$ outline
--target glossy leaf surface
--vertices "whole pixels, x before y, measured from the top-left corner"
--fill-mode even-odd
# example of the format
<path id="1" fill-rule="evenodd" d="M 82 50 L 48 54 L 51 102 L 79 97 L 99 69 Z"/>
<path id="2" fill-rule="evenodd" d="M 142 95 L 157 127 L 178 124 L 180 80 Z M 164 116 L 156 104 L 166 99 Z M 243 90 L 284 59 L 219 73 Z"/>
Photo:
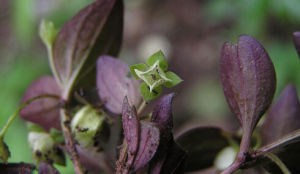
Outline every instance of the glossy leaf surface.
<path id="1" fill-rule="evenodd" d="M 118 51 L 120 46 L 120 42 L 122 34 L 123 14 L 123 10 L 113 10 L 114 8 L 123 8 L 122 1 L 120 0 L 100 0 L 93 3 L 79 12 L 79 13 L 67 22 L 62 28 L 58 34 L 54 43 L 53 52 L 54 65 L 53 69 L 57 72 L 59 79 L 67 90 L 73 85 L 78 75 L 87 62 L 91 67 L 95 62 L 97 57 L 101 54 L 109 53 L 114 47 Z M 102 34 L 106 25 L 110 30 L 105 30 L 106 34 Z"/>
<path id="2" fill-rule="evenodd" d="M 221 60 L 221 76 L 223 88 L 227 101 L 232 111 L 238 119 L 243 128 L 247 127 L 247 130 L 252 131 L 262 115 L 270 105 L 276 88 L 276 79 L 274 67 L 267 53 L 263 47 L 258 41 L 251 37 L 246 35 L 241 35 L 237 44 L 233 44 L 226 42 L 223 46 Z"/>

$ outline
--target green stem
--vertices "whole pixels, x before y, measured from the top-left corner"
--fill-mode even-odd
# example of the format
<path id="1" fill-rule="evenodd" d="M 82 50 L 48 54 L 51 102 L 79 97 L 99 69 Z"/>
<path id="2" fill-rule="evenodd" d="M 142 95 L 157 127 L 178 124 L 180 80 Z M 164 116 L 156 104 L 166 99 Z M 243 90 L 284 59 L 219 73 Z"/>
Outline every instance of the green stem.
<path id="1" fill-rule="evenodd" d="M 139 117 L 140 115 L 143 111 L 147 105 L 146 101 L 144 100 L 143 100 L 138 109 L 137 114 Z"/>
<path id="2" fill-rule="evenodd" d="M 272 153 L 268 152 L 263 155 L 269 158 L 271 160 L 280 168 L 283 173 L 284 174 L 291 174 L 291 173 L 284 163 L 275 155 Z"/>
<path id="3" fill-rule="evenodd" d="M 40 95 L 32 98 L 26 101 L 9 117 L 9 119 L 2 129 L 0 133 L 0 138 L 3 138 L 7 130 L 12 123 L 24 107 L 25 107 L 29 104 L 38 99 L 47 98 L 54 98 L 59 99 L 59 96 L 50 94 L 46 94 L 44 95 Z"/>

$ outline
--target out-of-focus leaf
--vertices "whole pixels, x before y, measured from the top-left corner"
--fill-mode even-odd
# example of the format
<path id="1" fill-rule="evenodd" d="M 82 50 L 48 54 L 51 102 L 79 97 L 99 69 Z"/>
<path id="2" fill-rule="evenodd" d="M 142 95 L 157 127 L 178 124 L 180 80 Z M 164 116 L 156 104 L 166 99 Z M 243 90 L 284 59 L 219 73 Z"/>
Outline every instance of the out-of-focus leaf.
<path id="1" fill-rule="evenodd" d="M 187 154 L 178 144 L 174 142 L 170 148 L 161 172 L 159 173 L 164 174 L 183 174 L 185 171 L 185 162 L 187 155 Z"/>
<path id="2" fill-rule="evenodd" d="M 10 152 L 8 147 L 4 141 L 3 142 L 3 138 L 0 138 L 0 160 L 1 160 L 6 163 L 8 159 L 10 156 Z"/>
<path id="3" fill-rule="evenodd" d="M 152 123 L 144 121 L 141 121 L 140 124 L 140 133 L 139 148 L 135 158 L 134 166 L 134 170 L 136 171 L 141 168 L 145 166 L 151 160 L 155 154 L 159 145 L 159 141 L 160 135 L 159 129 Z"/>
<path id="4" fill-rule="evenodd" d="M 1 174 L 32 174 L 33 170 L 35 169 L 34 165 L 30 164 L 22 163 L 7 163 L 9 164 L 0 163 L 0 168 Z"/>
<path id="5" fill-rule="evenodd" d="M 283 91 L 276 102 L 271 108 L 268 113 L 262 129 L 262 136 L 264 144 L 270 143 L 280 138 L 284 135 L 300 128 L 300 104 L 298 98 L 297 92 L 295 88 L 292 84 L 289 84 Z"/>
<path id="6" fill-rule="evenodd" d="M 57 72 L 59 78 L 58 80 L 62 82 L 64 90 L 70 90 L 72 87 L 78 75 L 86 64 L 91 68 L 99 55 L 114 52 L 114 53 L 118 52 L 122 35 L 123 13 L 123 4 L 122 0 L 105 0 L 101 1 L 99 0 L 90 5 L 82 10 L 63 26 L 56 38 L 53 49 L 53 59 L 54 65 L 53 69 Z M 110 30 L 104 30 L 105 27 L 109 27 Z M 106 31 L 104 36 L 103 31 Z M 119 10 L 112 10 L 117 9 Z"/>
<path id="7" fill-rule="evenodd" d="M 60 173 L 53 165 L 47 164 L 43 162 L 42 162 L 39 167 L 39 171 L 38 174 L 60 174 Z"/>
<path id="8" fill-rule="evenodd" d="M 195 171 L 211 167 L 213 166 L 215 158 L 222 149 L 229 145 L 229 140 L 231 136 L 230 133 L 224 131 L 219 128 L 211 127 L 198 127 L 187 131 L 178 137 L 176 141 L 183 149 L 187 151 L 187 155 L 185 171 L 187 172 L 191 171 Z"/>
<path id="9" fill-rule="evenodd" d="M 278 140 L 289 133 L 291 133 L 296 130 L 300 128 L 300 105 L 296 89 L 292 84 L 289 84 L 283 91 L 276 102 L 271 108 L 268 114 L 262 129 L 262 134 L 263 144 L 266 144 L 274 142 Z M 298 160 L 300 157 L 300 142 L 294 142 L 292 143 L 288 143 L 285 145 L 280 144 L 279 146 L 274 148 L 272 153 L 276 154 L 282 161 L 292 173 L 299 173 L 300 171 Z M 266 158 L 263 158 L 263 165 L 269 172 L 274 173 L 281 173 L 281 171 L 275 163 Z"/>
<path id="10" fill-rule="evenodd" d="M 297 51 L 299 58 L 300 56 L 300 31 L 296 32 L 294 32 L 293 35 L 293 39 L 295 47 Z"/>
<path id="11" fill-rule="evenodd" d="M 252 132 L 261 116 L 262 116 L 271 103 L 276 87 L 276 79 L 274 67 L 267 53 L 263 47 L 258 41 L 251 37 L 246 35 L 241 35 L 237 44 L 233 45 L 227 41 L 223 46 L 221 60 L 221 76 L 223 88 L 227 101 L 232 111 L 238 119 L 244 131 Z"/>
<path id="12" fill-rule="evenodd" d="M 26 106 L 20 113 L 20 116 L 24 119 L 28 121 L 32 122 L 41 126 L 46 130 L 48 130 L 52 127 L 56 128 L 56 129 L 60 130 L 59 107 L 59 102 L 60 90 L 54 78 L 49 76 L 45 76 L 38 79 L 31 84 L 25 93 L 21 102 L 23 103 L 32 98 L 41 95 L 49 94 L 56 95 L 59 97 L 57 98 L 45 98 L 34 101 Z"/>
<path id="13" fill-rule="evenodd" d="M 122 108 L 122 118 L 124 134 L 127 146 L 128 151 L 127 156 L 127 160 L 126 164 L 130 169 L 133 164 L 134 160 L 134 159 L 138 150 L 139 143 L 140 127 L 136 111 L 134 105 L 132 108 L 128 102 L 127 96 L 126 98 L 125 96 Z"/>
<path id="14" fill-rule="evenodd" d="M 127 96 L 129 104 L 137 107 L 141 100 L 142 99 L 138 89 L 139 89 L 139 83 L 136 79 L 132 77 L 128 77 L 127 75 L 130 71 L 127 65 L 120 61 L 109 56 L 102 56 L 98 59 L 97 66 L 97 83 L 98 93 L 102 101 L 108 109 L 112 112 L 117 114 L 121 113 L 122 107 L 122 103 L 125 96 Z"/>

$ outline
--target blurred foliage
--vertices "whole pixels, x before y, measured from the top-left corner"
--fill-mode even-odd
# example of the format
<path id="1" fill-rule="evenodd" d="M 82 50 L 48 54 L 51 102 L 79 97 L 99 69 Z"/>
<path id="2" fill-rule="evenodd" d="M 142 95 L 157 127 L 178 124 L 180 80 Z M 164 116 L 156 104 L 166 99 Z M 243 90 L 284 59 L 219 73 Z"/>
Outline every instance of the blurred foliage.
<path id="1" fill-rule="evenodd" d="M 65 21 L 70 18 L 83 7 L 92 2 L 92 0 L 50 0 L 4 0 L 2 5 L 7 7 L 7 12 L 0 11 L 0 19 L 1 29 L 7 26 L 8 30 L 0 30 L 0 87 L 1 91 L 0 100 L 0 128 L 5 123 L 8 117 L 17 107 L 24 91 L 34 79 L 45 74 L 51 74 L 47 62 L 46 50 L 38 37 L 38 26 L 41 19 L 45 18 L 53 21 L 58 28 L 62 26 Z M 277 94 L 290 82 L 294 83 L 300 93 L 300 64 L 291 37 L 292 32 L 300 29 L 300 0 L 229 0 L 225 1 L 215 0 L 207 0 L 205 1 L 181 1 L 181 3 L 195 3 L 199 5 L 197 13 L 192 16 L 204 16 L 204 20 L 197 24 L 203 28 L 218 26 L 215 40 L 219 46 L 215 54 L 219 55 L 221 44 L 225 41 L 232 41 L 237 40 L 239 34 L 248 34 L 254 37 L 264 45 L 274 63 L 277 76 Z M 171 15 L 170 9 L 162 9 L 166 7 L 170 7 L 178 1 L 135 1 L 125 0 L 125 44 L 138 43 L 133 41 L 137 37 L 128 35 L 139 31 L 138 27 L 144 27 L 149 29 L 139 33 L 145 37 L 145 31 L 164 36 L 169 40 L 171 47 L 176 48 L 174 44 L 179 44 L 178 48 L 185 44 L 193 44 L 189 40 L 180 42 L 171 42 L 181 37 L 177 33 L 186 33 L 198 31 L 182 28 L 174 28 L 170 27 L 172 31 L 163 31 L 178 21 L 174 20 L 176 14 Z M 195 117 L 221 117 L 229 114 L 228 108 L 224 98 L 217 73 L 213 77 L 207 76 L 208 71 L 196 75 L 196 79 L 190 80 L 183 78 L 189 76 L 182 75 L 184 86 L 189 86 L 186 90 L 179 94 L 184 96 L 186 110 Z M 17 162 L 21 161 L 32 162 L 27 141 L 27 129 L 22 119 L 17 119 L 10 128 L 5 138 L 12 154 L 11 162 Z M 137 57 L 138 45 L 132 47 L 123 45 L 122 57 Z M 181 62 L 175 62 L 172 67 L 182 68 L 181 70 L 170 69 L 174 72 L 184 73 L 188 67 L 181 66 L 185 61 L 196 62 L 201 66 L 202 62 L 180 58 Z M 152 19 L 154 15 L 146 16 L 145 11 L 151 8 L 163 15 L 165 11 L 167 17 L 159 19 Z M 139 26 L 136 18 L 149 22 L 154 21 L 155 25 Z M 61 173 L 72 173 L 72 168 L 64 168 Z M 158 24 L 166 19 L 170 20 L 168 25 Z M 178 7 L 177 11 L 188 11 L 190 10 Z M 169 38 L 174 33 L 175 39 Z M 218 56 L 214 64 L 218 64 Z M 183 48 L 182 52 L 190 51 Z M 193 54 L 199 54 L 196 49 Z M 161 7 L 161 3 L 168 4 Z M 180 115 L 175 114 L 175 119 Z M 183 21 L 187 19 L 181 16 Z M 194 57 L 189 55 L 185 57 Z"/>

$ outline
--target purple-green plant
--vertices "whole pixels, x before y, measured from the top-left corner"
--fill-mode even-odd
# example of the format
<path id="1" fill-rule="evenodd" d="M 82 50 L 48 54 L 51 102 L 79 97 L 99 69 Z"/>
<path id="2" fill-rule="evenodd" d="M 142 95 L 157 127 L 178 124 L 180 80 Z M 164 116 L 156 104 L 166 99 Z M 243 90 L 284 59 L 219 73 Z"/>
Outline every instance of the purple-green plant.
<path id="1" fill-rule="evenodd" d="M 214 173 L 219 172 L 226 174 L 233 173 L 238 170 L 250 168 L 257 173 L 261 173 L 259 166 L 272 173 L 300 173 L 300 169 L 297 160 L 300 156 L 299 151 L 300 129 L 300 106 L 296 90 L 291 84 L 287 86 L 278 99 L 267 113 L 272 101 L 276 87 L 276 78 L 273 64 L 266 51 L 260 43 L 252 37 L 247 35 L 241 35 L 236 44 L 224 43 L 221 54 L 221 77 L 224 93 L 228 104 L 233 114 L 238 120 L 242 130 L 241 134 L 228 132 L 218 127 L 197 127 L 190 129 L 175 137 L 173 133 L 173 123 L 172 102 L 175 97 L 174 93 L 161 96 L 164 85 L 169 88 L 178 85 L 182 80 L 179 76 L 168 70 L 168 64 L 162 51 L 158 51 L 148 58 L 145 64 L 137 64 L 129 66 L 116 58 L 120 50 L 123 30 L 123 0 L 98 0 L 82 10 L 66 23 L 59 31 L 51 21 L 43 20 L 40 27 L 40 36 L 48 51 L 49 61 L 53 76 L 43 76 L 39 78 L 30 85 L 24 95 L 20 106 L 0 132 L 0 158 L 3 162 L 0 166 L 1 173 L 31 173 L 37 168 L 40 174 L 55 174 L 59 173 L 54 164 L 65 165 L 65 155 L 69 155 L 72 161 L 75 174 L 92 173 L 109 173 L 126 174 L 133 173 L 170 174 L 200 171 L 211 167 Z M 30 122 L 28 139 L 36 164 L 12 163 L 6 163 L 10 156 L 9 149 L 3 140 L 6 130 L 19 113 L 24 120 Z M 217 164 L 228 149 L 236 155 L 235 159 L 230 166 L 222 168 Z M 143 115 L 146 104 L 159 97 L 151 113 Z M 295 32 L 293 36 L 295 46 L 298 52 L 300 48 L 299 32 Z M 255 131 L 258 123 L 266 112 L 266 117 L 259 130 Z"/>

